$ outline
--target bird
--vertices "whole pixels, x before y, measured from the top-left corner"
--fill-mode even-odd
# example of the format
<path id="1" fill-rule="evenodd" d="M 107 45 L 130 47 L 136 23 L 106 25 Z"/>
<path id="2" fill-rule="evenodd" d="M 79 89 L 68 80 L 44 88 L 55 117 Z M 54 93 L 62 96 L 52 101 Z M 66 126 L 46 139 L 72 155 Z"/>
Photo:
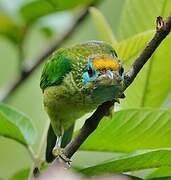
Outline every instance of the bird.
<path id="1" fill-rule="evenodd" d="M 44 107 L 50 119 L 50 124 L 47 137 L 46 160 L 47 162 L 51 162 L 55 157 L 59 157 L 65 161 L 70 162 L 63 152 L 63 148 L 71 139 L 72 134 L 75 121 L 85 114 L 93 111 L 100 105 L 105 102 L 114 100 L 118 101 L 119 98 L 124 96 L 123 93 L 123 75 L 124 69 L 121 61 L 118 57 L 113 47 L 108 43 L 101 41 L 93 40 L 74 45 L 70 47 L 60 48 L 53 52 L 48 58 L 43 68 L 40 80 L 40 87 L 42 90 Z"/>

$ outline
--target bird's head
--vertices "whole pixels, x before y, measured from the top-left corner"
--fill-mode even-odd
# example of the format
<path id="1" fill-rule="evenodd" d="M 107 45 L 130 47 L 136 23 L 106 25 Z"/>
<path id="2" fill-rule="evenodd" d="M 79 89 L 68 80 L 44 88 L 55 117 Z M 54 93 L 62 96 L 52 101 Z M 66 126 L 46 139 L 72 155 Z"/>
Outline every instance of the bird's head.
<path id="1" fill-rule="evenodd" d="M 123 72 L 124 70 L 120 61 L 117 57 L 115 57 L 108 55 L 103 55 L 97 56 L 97 55 L 88 58 L 84 72 L 82 74 L 82 80 L 84 88 L 88 90 L 93 98 L 97 101 L 102 102 L 103 102 L 117 98 L 122 88 L 123 80 Z"/>

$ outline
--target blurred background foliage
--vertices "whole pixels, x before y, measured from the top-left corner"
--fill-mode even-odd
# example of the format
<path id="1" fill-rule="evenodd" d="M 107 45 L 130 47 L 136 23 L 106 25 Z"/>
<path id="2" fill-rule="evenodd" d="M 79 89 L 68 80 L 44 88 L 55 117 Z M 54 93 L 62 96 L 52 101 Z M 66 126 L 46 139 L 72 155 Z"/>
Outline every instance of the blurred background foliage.
<path id="1" fill-rule="evenodd" d="M 171 127 L 170 109 L 171 105 L 171 85 L 170 81 L 171 73 L 170 69 L 171 65 L 171 54 L 170 52 L 171 36 L 169 36 L 156 51 L 140 73 L 133 84 L 126 90 L 126 97 L 117 108 L 119 111 L 112 121 L 103 120 L 98 129 L 81 147 L 82 151 L 76 153 L 73 158 L 73 165 L 83 167 L 91 166 L 110 158 L 119 157 L 138 150 L 153 149 L 154 154 L 150 155 L 148 151 L 133 155 L 135 159 L 131 159 L 130 164 L 135 164 L 135 167 L 131 166 L 132 170 L 131 174 L 143 177 L 153 177 L 171 175 L 171 168 L 167 166 L 171 161 L 158 163 L 163 156 L 167 156 L 170 147 Z M 92 0 L 32 0 L 28 1 L 24 0 L 0 0 L 0 97 L 2 98 L 9 84 L 12 84 L 20 75 L 22 67 L 27 67 L 36 62 L 36 59 L 48 48 L 73 24 L 78 13 L 94 1 Z M 62 46 L 69 46 L 89 40 L 104 40 L 110 42 L 116 50 L 119 57 L 123 62 L 126 71 L 129 66 L 146 44 L 153 34 L 155 30 L 155 21 L 157 16 L 167 17 L 171 11 L 171 0 L 102 0 L 97 2 L 97 8 L 101 11 L 91 8 L 88 17 L 77 27 L 75 31 Z M 7 99 L 6 103 L 25 113 L 31 118 L 38 136 L 33 146 L 36 153 L 43 134 L 47 132 L 48 118 L 43 108 L 41 91 L 39 87 L 39 83 L 42 66 L 41 64 L 34 73 Z M 20 170 L 29 168 L 32 162 L 27 149 L 19 143 L 8 138 L 0 137 L 0 177 L 4 179 L 8 179 Z M 129 171 L 129 157 L 125 157 L 125 161 L 114 162 L 113 167 L 121 167 L 120 171 L 116 168 L 116 172 Z M 152 167 L 160 167 L 164 165 L 164 167 L 156 169 L 135 172 L 135 170 Z M 142 166 L 137 167 L 135 162 L 142 156 L 146 156 L 142 161 Z M 80 128 L 85 118 L 82 118 L 77 122 L 76 129 Z M 100 142 L 92 143 L 100 138 L 105 140 L 102 147 Z M 147 163 L 148 158 L 154 158 L 156 162 L 152 161 Z M 98 167 L 94 167 L 94 171 L 89 174 L 98 172 Z M 44 148 L 41 148 L 42 159 L 43 158 Z M 167 148 L 167 150 L 157 150 L 160 148 Z M 108 127 L 110 127 L 113 134 L 109 132 Z M 86 174 L 90 170 L 83 170 Z M 100 151 L 108 151 L 103 153 Z"/>

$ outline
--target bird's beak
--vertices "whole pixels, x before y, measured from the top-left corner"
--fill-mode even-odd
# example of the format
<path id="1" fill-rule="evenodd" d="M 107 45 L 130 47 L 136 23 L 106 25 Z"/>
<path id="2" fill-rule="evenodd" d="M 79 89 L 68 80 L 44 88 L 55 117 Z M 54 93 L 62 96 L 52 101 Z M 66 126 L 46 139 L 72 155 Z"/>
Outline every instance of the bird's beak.
<path id="1" fill-rule="evenodd" d="M 114 79 L 114 75 L 112 71 L 108 70 L 106 72 L 99 74 L 99 75 L 96 80 L 96 83 L 102 85 L 111 85 Z"/>
<path id="2" fill-rule="evenodd" d="M 115 71 L 107 70 L 107 71 L 100 73 L 95 82 L 96 82 L 96 85 L 100 85 L 104 86 L 103 85 L 105 86 L 116 85 L 120 84 L 123 79 L 123 77 L 119 76 L 119 75 L 116 70 L 116 73 Z"/>
<path id="3" fill-rule="evenodd" d="M 105 74 L 106 76 L 107 77 L 112 80 L 113 80 L 114 76 L 113 72 L 109 70 L 107 70 Z"/>

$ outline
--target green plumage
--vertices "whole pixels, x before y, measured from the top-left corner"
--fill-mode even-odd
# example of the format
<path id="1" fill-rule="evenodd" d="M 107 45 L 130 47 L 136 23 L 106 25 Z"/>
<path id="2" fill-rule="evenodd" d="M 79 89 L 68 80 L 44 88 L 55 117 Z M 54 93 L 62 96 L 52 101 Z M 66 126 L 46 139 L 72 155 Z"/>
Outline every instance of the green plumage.
<path id="1" fill-rule="evenodd" d="M 49 116 L 53 130 L 57 136 L 61 136 L 66 130 L 72 126 L 75 121 L 86 113 L 93 111 L 100 104 L 106 101 L 111 100 L 118 97 L 121 92 L 121 84 L 117 83 L 116 85 L 104 86 L 100 86 L 95 88 L 96 84 L 96 81 L 90 82 L 85 84 L 83 81 L 83 73 L 87 71 L 88 58 L 92 57 L 106 56 L 117 57 L 116 53 L 112 47 L 108 44 L 103 42 L 91 41 L 86 43 L 74 46 L 70 48 L 62 48 L 54 52 L 48 59 L 43 69 L 41 79 L 40 86 L 43 92 L 44 105 L 45 109 Z"/>
<path id="2" fill-rule="evenodd" d="M 65 55 L 66 51 L 65 49 L 61 49 L 56 52 L 51 55 L 53 56 L 50 56 L 48 61 L 45 65 L 43 70 L 40 85 L 41 89 L 43 90 L 48 87 L 60 84 L 64 76 L 71 71 L 71 62 Z"/>
<path id="3" fill-rule="evenodd" d="M 67 73 L 71 71 L 72 65 L 73 64 L 81 63 L 85 64 L 88 56 L 90 56 L 96 54 L 113 54 L 117 56 L 115 51 L 114 50 L 109 44 L 103 43 L 96 41 L 91 41 L 84 44 L 80 44 L 70 48 L 62 48 L 53 53 L 48 59 L 48 60 L 44 67 L 41 78 L 40 86 L 42 90 L 50 86 L 57 85 L 61 83 L 63 78 Z M 78 65 L 78 69 L 77 73 L 79 73 L 79 67 Z"/>

